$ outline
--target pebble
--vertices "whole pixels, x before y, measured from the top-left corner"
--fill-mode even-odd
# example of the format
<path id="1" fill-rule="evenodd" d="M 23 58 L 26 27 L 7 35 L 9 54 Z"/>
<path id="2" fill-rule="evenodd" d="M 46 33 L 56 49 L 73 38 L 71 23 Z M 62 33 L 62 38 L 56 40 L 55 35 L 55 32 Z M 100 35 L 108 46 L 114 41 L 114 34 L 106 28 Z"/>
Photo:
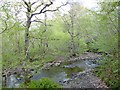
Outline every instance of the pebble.
<path id="1" fill-rule="evenodd" d="M 69 81 L 69 83 L 62 85 L 66 88 L 108 88 L 105 84 L 104 82 L 103 82 L 97 77 L 92 74 L 92 71 L 91 73 L 89 69 L 89 73 L 84 73 L 86 72 L 76 75 L 78 76 Z"/>

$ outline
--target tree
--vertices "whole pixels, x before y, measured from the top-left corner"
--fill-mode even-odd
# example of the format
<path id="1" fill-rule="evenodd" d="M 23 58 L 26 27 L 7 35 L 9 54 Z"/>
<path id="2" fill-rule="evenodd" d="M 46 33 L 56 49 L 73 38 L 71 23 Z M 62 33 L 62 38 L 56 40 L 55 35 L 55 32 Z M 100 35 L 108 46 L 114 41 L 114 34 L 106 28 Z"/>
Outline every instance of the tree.
<path id="1" fill-rule="evenodd" d="M 30 1 L 28 2 L 24 0 L 23 0 L 26 10 L 27 8 L 26 15 L 27 19 L 25 27 L 26 27 L 25 34 L 25 55 L 26 59 L 30 59 L 29 50 L 29 30 L 32 22 L 41 22 L 43 21 L 35 20 L 32 21 L 32 18 L 38 15 L 42 15 L 40 14 L 47 12 L 52 12 L 56 11 L 61 7 L 66 5 L 67 3 L 64 4 L 58 7 L 55 8 L 57 9 L 47 9 L 50 8 L 51 5 L 53 5 L 53 1 L 49 0 L 46 4 L 43 0 L 41 0 L 39 5 L 37 5 L 34 9 L 33 6 L 34 4 L 38 3 L 39 0 L 36 1 L 32 3 Z M 38 10 L 39 9 L 41 10 Z"/>
<path id="2" fill-rule="evenodd" d="M 91 24 L 88 22 L 89 24 L 86 23 L 86 28 L 88 24 L 90 27 L 89 29 L 91 28 L 91 30 L 90 29 L 89 31 L 89 35 L 90 33 L 90 32 L 91 31 L 92 31 L 91 36 L 94 37 L 92 41 L 92 42 L 89 43 L 89 48 L 90 46 L 91 51 L 102 52 L 106 53 L 107 54 L 111 54 L 117 56 L 114 54 L 117 54 L 118 50 L 118 3 L 116 2 L 108 2 L 104 1 L 106 2 L 101 2 L 98 4 L 100 8 L 99 7 L 97 11 L 94 11 L 90 10 L 91 14 L 92 17 L 89 17 L 90 19 L 93 18 L 93 20 L 89 22 L 93 22 Z M 94 17 L 92 16 L 93 14 L 94 16 Z M 87 20 L 89 20 L 88 18 Z"/>
<path id="3" fill-rule="evenodd" d="M 80 27 L 80 21 L 79 21 L 81 16 L 85 13 L 81 10 L 83 9 L 84 11 L 85 9 L 81 7 L 81 5 L 77 2 L 73 2 L 70 4 L 71 8 L 68 15 L 64 15 L 63 18 L 64 23 L 66 28 L 64 28 L 68 30 L 67 31 L 70 36 L 70 48 L 69 46 L 70 50 L 70 56 L 73 57 L 71 56 L 76 56 L 76 51 L 75 38 L 79 39 L 78 40 L 78 47 L 79 47 L 80 33 L 81 28 Z"/>

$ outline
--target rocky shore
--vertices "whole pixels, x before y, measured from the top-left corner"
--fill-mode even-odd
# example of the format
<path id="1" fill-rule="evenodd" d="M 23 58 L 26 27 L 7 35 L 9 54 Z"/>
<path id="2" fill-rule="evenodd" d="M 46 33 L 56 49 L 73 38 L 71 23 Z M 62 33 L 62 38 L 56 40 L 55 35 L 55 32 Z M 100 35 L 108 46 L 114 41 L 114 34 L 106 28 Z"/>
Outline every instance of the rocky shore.
<path id="1" fill-rule="evenodd" d="M 87 69 L 89 70 L 85 70 L 85 71 L 74 74 L 73 72 L 72 77 L 72 78 L 64 80 L 65 81 L 61 82 L 59 83 L 62 84 L 64 88 L 108 88 L 105 83 L 93 74 L 92 71 L 95 69 Z M 47 63 L 41 68 L 44 69 L 50 69 L 52 67 L 59 67 L 62 63 L 67 62 L 72 62 L 70 63 L 74 62 L 79 61 L 89 60 L 95 62 L 96 60 L 100 60 L 102 59 L 102 55 L 93 53 L 91 53 L 87 52 L 83 54 L 78 57 L 70 58 L 64 59 L 66 58 L 60 57 L 59 58 L 52 62 Z M 14 70 L 4 70 L 3 74 L 3 78 L 8 77 L 12 76 L 10 75 L 15 75 L 15 74 L 20 75 L 21 78 L 23 76 L 24 78 L 24 73 L 22 73 L 26 70 L 28 70 L 28 73 L 34 72 L 34 69 L 27 69 L 21 68 L 17 68 Z"/>
<path id="2" fill-rule="evenodd" d="M 76 75 L 72 77 L 72 79 L 67 81 L 63 84 L 64 88 L 100 88 L 104 89 L 108 88 L 106 84 L 100 79 L 92 73 L 92 69 L 88 70 L 83 72 L 81 72 Z"/>

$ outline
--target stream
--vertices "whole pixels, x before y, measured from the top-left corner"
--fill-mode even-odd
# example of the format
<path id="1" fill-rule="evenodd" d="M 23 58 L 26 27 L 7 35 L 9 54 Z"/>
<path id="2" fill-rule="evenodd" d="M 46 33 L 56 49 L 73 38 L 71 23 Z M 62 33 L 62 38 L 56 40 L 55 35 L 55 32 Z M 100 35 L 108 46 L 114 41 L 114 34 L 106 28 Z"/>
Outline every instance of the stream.
<path id="1" fill-rule="evenodd" d="M 97 61 L 99 60 L 81 60 L 83 61 L 78 60 L 77 61 L 73 61 L 65 62 L 61 63 L 60 66 L 55 66 L 51 67 L 48 69 L 43 69 L 39 71 L 37 71 L 41 73 L 34 74 L 32 78 L 30 79 L 34 80 L 38 80 L 44 77 L 47 77 L 51 79 L 56 82 L 57 82 L 62 85 L 68 81 L 72 80 L 73 78 L 74 77 L 78 74 L 76 73 L 82 72 L 86 72 L 84 71 L 92 69 L 100 65 L 98 63 Z M 11 75 L 11 76 L 7 78 L 7 87 L 10 88 L 18 88 L 19 86 L 23 81 L 23 79 L 21 78 L 19 78 L 13 75 Z"/>

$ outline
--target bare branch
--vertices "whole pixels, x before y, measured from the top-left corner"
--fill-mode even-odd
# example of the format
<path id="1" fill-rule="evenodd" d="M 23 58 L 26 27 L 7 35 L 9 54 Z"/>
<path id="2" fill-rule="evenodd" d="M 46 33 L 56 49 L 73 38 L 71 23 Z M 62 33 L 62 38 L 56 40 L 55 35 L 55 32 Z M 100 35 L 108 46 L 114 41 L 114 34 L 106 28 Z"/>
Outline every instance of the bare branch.
<path id="1" fill-rule="evenodd" d="M 68 2 L 67 2 L 64 4 L 58 7 L 56 7 L 56 9 L 51 10 L 45 9 L 48 7 L 52 5 L 53 4 L 52 0 L 50 3 L 45 5 L 40 11 L 40 12 L 32 14 L 31 17 L 35 15 L 36 15 L 47 12 L 53 12 L 58 10 L 63 6 L 64 6 L 68 4 Z"/>
<path id="2" fill-rule="evenodd" d="M 29 7 L 28 3 L 24 0 L 23 1 L 27 7 Z"/>
<path id="3" fill-rule="evenodd" d="M 43 10 L 47 8 L 48 7 L 54 3 L 52 2 L 48 3 L 50 4 L 45 4 L 45 6 L 41 9 L 39 13 L 35 13 L 30 16 L 32 16 L 43 13 Z"/>
<path id="4" fill-rule="evenodd" d="M 45 5 L 40 11 L 40 12 L 32 14 L 31 17 L 38 14 L 41 14 L 43 11 L 45 9 L 54 3 L 52 2 L 48 3 L 50 4 L 45 4 Z"/>
<path id="5" fill-rule="evenodd" d="M 39 20 L 34 20 L 30 22 L 36 22 L 45 23 Z"/>
<path id="6" fill-rule="evenodd" d="M 40 20 L 42 19 L 40 19 L 35 16 L 35 18 L 38 20 L 34 20 L 30 22 L 36 22 L 45 23 Z"/>
<path id="7" fill-rule="evenodd" d="M 31 4 L 32 5 L 36 4 L 39 0 L 36 1 Z M 42 0 L 42 1 L 43 1 L 44 0 Z"/>
<path id="8" fill-rule="evenodd" d="M 53 12 L 58 10 L 63 6 L 67 5 L 68 3 L 67 1 L 66 3 L 61 5 L 61 6 L 55 8 L 57 9 L 51 10 L 46 10 L 41 13 L 49 12 Z"/>
<path id="9" fill-rule="evenodd" d="M 43 2 L 35 8 L 33 12 L 37 11 L 38 8 L 43 5 Z"/>

